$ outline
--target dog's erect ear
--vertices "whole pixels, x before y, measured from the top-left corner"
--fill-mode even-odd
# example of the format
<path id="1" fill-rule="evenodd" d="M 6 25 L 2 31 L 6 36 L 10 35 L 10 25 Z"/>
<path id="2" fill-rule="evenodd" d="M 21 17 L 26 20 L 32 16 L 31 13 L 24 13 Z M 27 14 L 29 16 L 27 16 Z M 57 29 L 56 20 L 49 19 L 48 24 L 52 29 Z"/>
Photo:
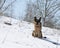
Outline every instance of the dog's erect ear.
<path id="1" fill-rule="evenodd" d="M 41 16 L 38 21 L 41 22 Z"/>
<path id="2" fill-rule="evenodd" d="M 35 23 L 37 20 L 37 18 L 35 16 L 34 19 Z"/>

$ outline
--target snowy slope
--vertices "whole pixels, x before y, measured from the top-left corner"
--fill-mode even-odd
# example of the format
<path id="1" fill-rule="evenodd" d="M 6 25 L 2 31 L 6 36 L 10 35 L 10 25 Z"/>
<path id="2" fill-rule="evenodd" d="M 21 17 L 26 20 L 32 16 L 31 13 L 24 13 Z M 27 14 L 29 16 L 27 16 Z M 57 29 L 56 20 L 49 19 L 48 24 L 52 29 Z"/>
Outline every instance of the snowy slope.
<path id="1" fill-rule="evenodd" d="M 23 21 L 22 22 L 14 19 L 2 16 L 1 18 L 0 16 L 0 48 L 58 48 L 56 47 L 60 48 L 60 30 L 53 29 L 46 27 L 42 27 L 42 31 L 43 35 L 44 36 L 48 38 L 44 40 L 42 39 L 32 37 L 32 35 L 31 35 L 34 29 L 34 27 L 33 23 L 30 23 Z M 12 23 L 11 21 L 12 25 L 11 26 L 9 25 L 4 24 L 4 22 L 9 22 L 10 20 L 11 19 L 12 19 Z M 19 25 L 19 21 L 20 23 L 20 28 Z M 55 43 L 57 44 L 53 44 L 53 42 Z"/>

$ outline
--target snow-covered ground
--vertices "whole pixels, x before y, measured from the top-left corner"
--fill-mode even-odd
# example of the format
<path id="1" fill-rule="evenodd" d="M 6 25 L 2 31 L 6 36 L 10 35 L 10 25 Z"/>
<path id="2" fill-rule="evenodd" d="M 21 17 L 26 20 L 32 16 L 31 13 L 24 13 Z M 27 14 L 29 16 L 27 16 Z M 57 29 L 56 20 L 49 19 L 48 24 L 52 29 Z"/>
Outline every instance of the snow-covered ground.
<path id="1" fill-rule="evenodd" d="M 32 33 L 34 29 L 34 27 L 33 23 L 31 23 L 23 21 L 22 22 L 14 19 L 10 20 L 12 19 L 7 17 L 2 16 L 1 18 L 0 16 L 0 48 L 60 48 L 60 30 L 53 29 L 46 27 L 42 27 L 42 32 L 44 37 L 48 37 L 46 39 L 42 39 L 36 38 L 32 36 Z M 12 25 L 9 25 L 3 23 L 5 22 L 9 22 L 11 20 Z M 20 25 L 19 26 L 19 24 L 20 24 Z"/>

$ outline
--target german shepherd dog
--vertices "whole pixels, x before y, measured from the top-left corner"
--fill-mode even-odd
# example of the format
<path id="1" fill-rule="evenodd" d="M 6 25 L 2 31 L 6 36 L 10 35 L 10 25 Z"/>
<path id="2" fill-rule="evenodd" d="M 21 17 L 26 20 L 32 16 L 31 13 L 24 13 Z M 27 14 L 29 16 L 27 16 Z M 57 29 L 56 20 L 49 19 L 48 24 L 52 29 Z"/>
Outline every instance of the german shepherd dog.
<path id="1" fill-rule="evenodd" d="M 32 34 L 32 36 L 40 38 L 42 38 L 42 34 L 41 29 L 42 28 L 41 21 L 41 16 L 38 20 L 35 16 L 34 18 L 34 29 L 35 29 Z"/>

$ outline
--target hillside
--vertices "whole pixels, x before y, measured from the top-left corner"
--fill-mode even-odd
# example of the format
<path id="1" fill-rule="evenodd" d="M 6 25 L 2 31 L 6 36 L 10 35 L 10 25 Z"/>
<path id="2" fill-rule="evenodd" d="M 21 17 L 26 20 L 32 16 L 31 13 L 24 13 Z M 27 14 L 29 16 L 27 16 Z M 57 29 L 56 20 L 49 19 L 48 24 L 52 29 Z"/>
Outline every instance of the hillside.
<path id="1" fill-rule="evenodd" d="M 32 33 L 34 29 L 34 27 L 33 23 L 30 23 L 25 21 L 19 21 L 14 19 L 2 16 L 1 18 L 0 16 L 0 48 L 58 48 L 56 47 L 60 48 L 60 30 L 53 29 L 46 27 L 42 27 L 42 32 L 44 37 L 48 37 L 46 39 L 42 39 L 36 38 L 32 36 Z M 12 25 L 8 25 L 3 22 L 9 22 L 11 20 Z M 19 27 L 19 22 L 20 22 L 20 26 Z"/>

